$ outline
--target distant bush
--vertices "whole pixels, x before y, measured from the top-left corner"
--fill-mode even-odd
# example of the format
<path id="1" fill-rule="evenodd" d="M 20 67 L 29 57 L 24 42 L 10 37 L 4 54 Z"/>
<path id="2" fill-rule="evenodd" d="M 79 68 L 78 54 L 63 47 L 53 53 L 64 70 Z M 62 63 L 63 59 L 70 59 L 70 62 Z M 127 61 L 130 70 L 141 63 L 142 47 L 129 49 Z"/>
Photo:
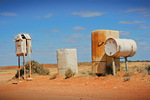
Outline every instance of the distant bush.
<path id="1" fill-rule="evenodd" d="M 23 76 L 24 74 L 24 69 L 22 67 L 20 70 L 20 76 Z M 15 78 L 18 78 L 19 76 L 19 71 L 18 69 L 16 75 L 15 73 Z"/>
<path id="2" fill-rule="evenodd" d="M 67 79 L 73 76 L 74 76 L 75 72 L 74 74 L 73 71 L 70 69 L 68 69 L 65 73 L 66 78 L 64 79 Z"/>
<path id="3" fill-rule="evenodd" d="M 58 74 L 53 74 L 50 78 L 50 80 L 56 79 Z"/>
<path id="4" fill-rule="evenodd" d="M 145 68 L 148 72 L 148 75 L 150 75 L 150 65 L 146 65 L 148 66 Z"/>
<path id="5" fill-rule="evenodd" d="M 50 71 L 49 73 L 49 70 L 43 67 L 43 64 L 39 64 L 39 63 L 33 60 L 31 62 L 31 71 L 32 75 L 34 73 L 36 73 L 40 75 L 49 75 Z M 29 72 L 29 63 L 28 61 L 25 65 L 26 71 L 27 72 Z M 21 68 L 20 72 L 20 76 L 24 75 L 24 68 Z M 18 70 L 16 75 L 14 76 L 17 78 L 18 78 L 19 72 L 19 70 Z"/>
<path id="6" fill-rule="evenodd" d="M 129 77 L 133 75 L 133 73 L 129 72 L 125 72 L 127 73 L 124 73 L 123 77 Z"/>
<path id="7" fill-rule="evenodd" d="M 131 76 L 134 74 L 131 72 L 127 72 L 123 75 L 124 79 L 124 82 L 129 81 Z"/>
<path id="8" fill-rule="evenodd" d="M 130 77 L 124 77 L 124 82 L 131 80 L 130 79 Z"/>

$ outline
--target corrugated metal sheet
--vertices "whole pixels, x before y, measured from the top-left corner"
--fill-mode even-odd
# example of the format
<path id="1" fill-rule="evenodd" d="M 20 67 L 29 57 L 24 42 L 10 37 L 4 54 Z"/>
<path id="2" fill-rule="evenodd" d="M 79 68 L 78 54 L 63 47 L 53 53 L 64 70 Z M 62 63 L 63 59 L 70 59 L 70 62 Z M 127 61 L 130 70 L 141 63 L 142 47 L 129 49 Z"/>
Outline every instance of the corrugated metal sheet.
<path id="1" fill-rule="evenodd" d="M 22 34 L 18 34 L 15 38 L 15 41 L 24 39 L 31 40 L 31 38 L 29 34 L 21 33 Z"/>

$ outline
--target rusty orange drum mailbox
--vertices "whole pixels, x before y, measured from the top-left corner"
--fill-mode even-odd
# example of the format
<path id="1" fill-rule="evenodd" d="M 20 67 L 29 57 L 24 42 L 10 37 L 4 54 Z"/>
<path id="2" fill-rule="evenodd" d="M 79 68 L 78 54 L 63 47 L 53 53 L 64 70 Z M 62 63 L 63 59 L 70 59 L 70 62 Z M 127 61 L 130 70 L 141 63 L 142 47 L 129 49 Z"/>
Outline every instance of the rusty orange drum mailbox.
<path id="1" fill-rule="evenodd" d="M 109 30 L 96 30 L 91 33 L 92 51 L 92 72 L 96 74 L 106 74 L 106 71 L 108 66 L 112 66 L 111 63 L 112 65 L 112 61 L 111 57 L 107 56 L 105 53 L 104 49 L 105 41 L 109 38 L 119 38 L 119 31 Z M 120 66 L 120 61 L 119 59 L 115 59 L 116 65 L 116 70 L 118 70 Z"/>

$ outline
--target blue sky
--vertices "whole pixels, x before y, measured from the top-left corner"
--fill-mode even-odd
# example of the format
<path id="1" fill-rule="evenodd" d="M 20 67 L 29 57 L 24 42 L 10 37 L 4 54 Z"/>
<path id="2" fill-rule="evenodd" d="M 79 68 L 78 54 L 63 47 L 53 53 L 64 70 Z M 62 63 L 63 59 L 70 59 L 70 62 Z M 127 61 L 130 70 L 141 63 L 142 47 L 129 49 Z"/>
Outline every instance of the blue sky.
<path id="1" fill-rule="evenodd" d="M 57 63 L 57 59 L 56 50 L 60 49 L 69 48 L 76 48 L 78 55 L 78 62 L 91 62 L 91 32 L 95 30 L 103 29 L 112 30 L 116 30 L 120 31 L 120 38 L 134 39 L 137 43 L 138 49 L 136 55 L 128 59 L 131 60 L 150 60 L 150 51 L 149 53 L 150 45 L 150 0 L 0 0 L 0 66 L 4 66 L 17 65 L 17 58 L 15 54 L 15 46 L 14 39 L 16 34 L 23 33 L 30 33 L 32 40 L 32 56 L 31 54 L 32 59 L 37 61 L 40 63 Z M 26 61 L 28 61 L 28 57 L 26 57 Z"/>

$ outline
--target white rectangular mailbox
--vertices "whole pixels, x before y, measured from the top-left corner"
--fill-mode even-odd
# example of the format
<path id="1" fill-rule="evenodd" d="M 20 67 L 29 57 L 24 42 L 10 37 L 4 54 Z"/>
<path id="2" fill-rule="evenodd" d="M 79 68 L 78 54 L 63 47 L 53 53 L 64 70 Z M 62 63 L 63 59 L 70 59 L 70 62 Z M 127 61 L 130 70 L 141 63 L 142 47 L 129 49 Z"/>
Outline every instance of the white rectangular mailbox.
<path id="1" fill-rule="evenodd" d="M 23 56 L 24 54 L 27 55 L 28 52 L 31 52 L 31 37 L 29 36 L 29 34 L 22 33 L 17 35 L 17 36 L 15 37 L 15 46 L 16 46 L 16 56 Z M 30 48 L 30 49 L 29 48 Z M 29 51 L 30 50 L 30 51 Z"/>

